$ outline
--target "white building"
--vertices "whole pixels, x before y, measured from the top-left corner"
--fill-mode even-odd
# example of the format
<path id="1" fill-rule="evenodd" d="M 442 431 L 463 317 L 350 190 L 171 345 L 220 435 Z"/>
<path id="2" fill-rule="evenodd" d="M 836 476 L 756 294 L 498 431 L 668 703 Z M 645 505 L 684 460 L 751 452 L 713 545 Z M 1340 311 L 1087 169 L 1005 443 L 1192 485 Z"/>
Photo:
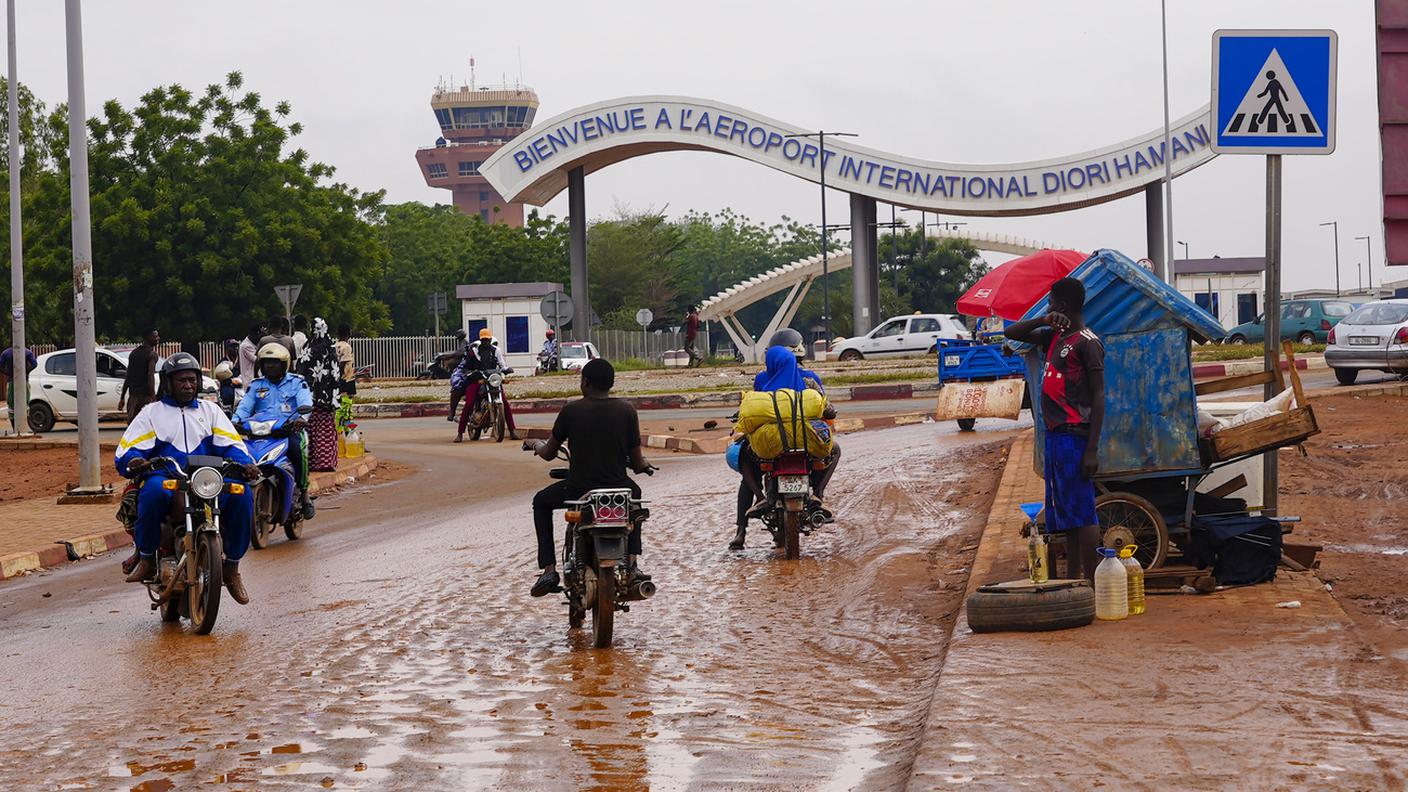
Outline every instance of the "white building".
<path id="1" fill-rule="evenodd" d="M 507 365 L 531 374 L 549 326 L 539 310 L 542 298 L 553 292 L 563 290 L 559 283 L 534 282 L 530 283 L 514 283 L 457 285 L 456 296 L 461 301 L 464 326 L 470 340 L 476 339 L 481 328 L 488 327 L 503 349 Z"/>
<path id="2" fill-rule="evenodd" d="M 1261 257 L 1241 257 L 1227 258 L 1216 257 L 1209 259 L 1183 259 L 1174 261 L 1175 286 L 1183 294 L 1214 315 L 1225 329 L 1254 320 L 1263 311 L 1265 297 L 1264 278 L 1265 260 Z"/>

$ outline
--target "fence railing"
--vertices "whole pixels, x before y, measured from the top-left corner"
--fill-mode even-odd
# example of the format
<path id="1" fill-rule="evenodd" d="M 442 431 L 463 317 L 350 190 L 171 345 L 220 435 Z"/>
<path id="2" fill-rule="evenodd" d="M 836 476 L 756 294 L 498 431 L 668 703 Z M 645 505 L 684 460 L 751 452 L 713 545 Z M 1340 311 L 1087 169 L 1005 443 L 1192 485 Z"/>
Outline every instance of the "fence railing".
<path id="1" fill-rule="evenodd" d="M 657 332 L 646 332 L 618 330 L 593 330 L 590 339 L 602 356 L 609 360 L 615 360 L 631 358 L 649 360 L 658 362 L 663 358 L 666 351 L 683 349 L 684 337 L 682 332 L 661 331 Z"/>

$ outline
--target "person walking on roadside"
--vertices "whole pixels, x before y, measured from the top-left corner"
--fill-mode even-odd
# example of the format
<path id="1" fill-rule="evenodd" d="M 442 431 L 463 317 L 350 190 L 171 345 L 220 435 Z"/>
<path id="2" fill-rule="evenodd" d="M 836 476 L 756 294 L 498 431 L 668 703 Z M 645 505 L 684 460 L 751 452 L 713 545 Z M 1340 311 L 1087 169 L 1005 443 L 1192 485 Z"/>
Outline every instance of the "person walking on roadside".
<path id="1" fill-rule="evenodd" d="M 12 431 L 18 432 L 18 423 L 15 418 L 17 406 L 14 390 L 13 347 L 7 344 L 0 354 L 0 379 L 3 379 L 3 386 L 6 397 Z M 33 352 L 25 348 L 25 373 L 32 372 L 37 365 L 37 359 Z M 21 409 L 27 409 L 29 398 L 27 393 L 23 395 L 19 402 Z"/>
<path id="2" fill-rule="evenodd" d="M 119 396 L 118 411 L 126 410 L 128 424 L 132 422 L 140 411 L 155 398 L 154 385 L 156 378 L 156 368 L 159 357 L 156 349 L 161 340 L 157 329 L 153 328 L 144 331 L 142 342 L 129 353 L 126 375 Z"/>
<path id="3" fill-rule="evenodd" d="M 1099 471 L 1098 450 L 1104 415 L 1104 347 L 1097 335 L 1083 324 L 1085 289 L 1081 281 L 1065 277 L 1051 286 L 1048 314 L 1008 326 L 1006 337 L 1047 349 L 1041 389 L 1041 413 L 1045 428 L 1044 464 L 1046 525 L 1049 532 L 1067 534 L 1067 578 L 1094 580 L 1101 537 L 1095 505 L 1094 475 Z"/>
<path id="4" fill-rule="evenodd" d="M 325 320 L 315 316 L 312 329 L 313 334 L 304 348 L 304 354 L 298 359 L 298 372 L 311 388 L 313 410 L 308 419 L 309 451 L 309 469 L 316 471 L 333 471 L 337 469 L 338 452 L 335 414 L 338 396 L 342 389 L 342 370 Z"/>
<path id="5" fill-rule="evenodd" d="M 697 339 L 700 322 L 698 314 L 698 307 L 691 304 L 685 322 L 685 350 L 688 355 L 688 368 L 698 367 L 702 362 L 703 357 L 697 348 Z"/>
<path id="6" fill-rule="evenodd" d="M 241 381 L 247 387 L 258 375 L 256 367 L 259 341 L 265 334 L 265 328 L 257 322 L 250 326 L 246 337 L 239 342 L 239 365 L 238 370 Z"/>
<path id="7" fill-rule="evenodd" d="M 337 332 L 337 340 L 334 345 L 335 352 L 341 368 L 343 384 L 343 392 L 349 395 L 355 395 L 356 391 L 355 383 L 356 379 L 355 354 L 350 343 L 351 331 L 350 325 L 344 322 L 339 324 Z"/>
<path id="8" fill-rule="evenodd" d="M 295 360 L 301 358 L 305 349 L 309 339 L 308 332 L 308 318 L 304 315 L 300 314 L 293 317 L 292 327 L 293 331 L 291 336 L 294 342 L 295 350 L 294 349 Z"/>

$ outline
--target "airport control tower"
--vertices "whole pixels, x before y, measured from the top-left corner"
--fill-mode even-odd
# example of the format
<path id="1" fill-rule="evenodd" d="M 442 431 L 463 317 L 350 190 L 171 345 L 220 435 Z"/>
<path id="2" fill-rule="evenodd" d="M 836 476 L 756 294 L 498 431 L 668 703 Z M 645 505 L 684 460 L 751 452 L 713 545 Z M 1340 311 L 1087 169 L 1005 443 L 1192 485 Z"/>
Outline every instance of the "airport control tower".
<path id="1" fill-rule="evenodd" d="M 524 206 L 520 203 L 506 203 L 479 172 L 480 166 L 492 153 L 532 125 L 538 105 L 538 97 L 529 87 L 517 86 L 477 87 L 471 79 L 470 84 L 456 87 L 440 85 L 431 97 L 431 104 L 441 131 L 434 147 L 419 148 L 415 157 L 428 186 L 452 190 L 454 206 L 469 215 L 480 215 L 485 221 L 521 227 L 524 220 Z"/>

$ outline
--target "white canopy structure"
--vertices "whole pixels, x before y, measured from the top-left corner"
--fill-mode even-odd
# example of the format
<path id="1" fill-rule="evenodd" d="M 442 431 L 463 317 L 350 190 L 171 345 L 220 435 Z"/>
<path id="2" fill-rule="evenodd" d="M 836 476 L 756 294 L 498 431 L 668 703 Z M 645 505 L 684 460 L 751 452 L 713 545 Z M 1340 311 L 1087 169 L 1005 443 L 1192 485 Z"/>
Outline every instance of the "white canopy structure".
<path id="1" fill-rule="evenodd" d="M 721 323 L 736 347 L 748 362 L 761 362 L 764 350 L 759 343 L 791 322 L 814 281 L 822 275 L 822 257 L 820 253 L 765 272 L 734 285 L 705 300 L 700 307 L 700 319 Z M 950 239 L 964 239 L 981 250 L 1017 255 L 1026 255 L 1042 249 L 1062 247 L 1042 242 L 1012 236 L 960 229 L 938 229 L 927 236 L 929 240 L 937 242 Z M 735 314 L 758 301 L 785 290 L 789 292 L 762 332 L 754 337 L 741 323 Z M 851 249 L 845 246 L 831 252 L 828 263 L 828 271 L 844 270 L 852 266 Z"/>

